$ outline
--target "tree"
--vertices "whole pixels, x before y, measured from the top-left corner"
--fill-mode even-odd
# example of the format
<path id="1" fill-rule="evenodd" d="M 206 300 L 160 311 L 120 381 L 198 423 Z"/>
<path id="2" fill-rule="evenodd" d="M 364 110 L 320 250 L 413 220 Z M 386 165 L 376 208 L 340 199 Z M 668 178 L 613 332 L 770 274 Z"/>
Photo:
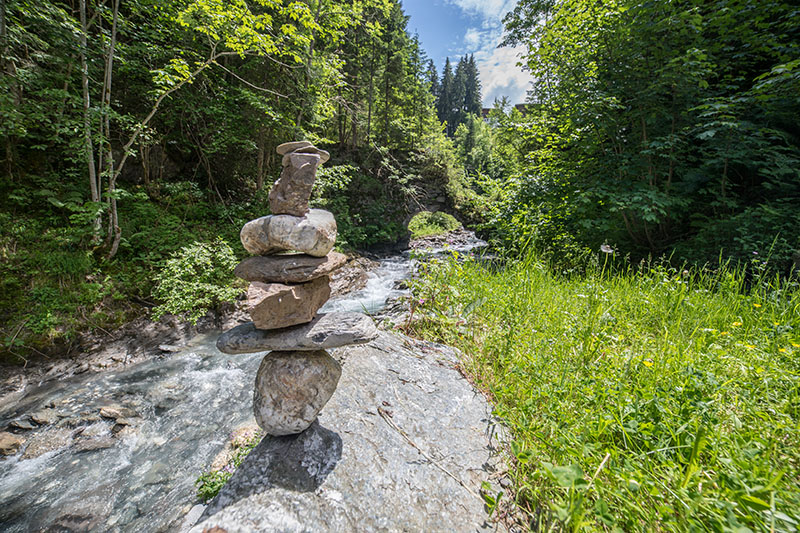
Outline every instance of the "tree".
<path id="1" fill-rule="evenodd" d="M 455 126 L 451 122 L 451 115 L 454 104 L 454 77 L 450 61 L 448 56 L 443 71 L 439 97 L 437 101 L 437 113 L 440 120 L 446 123 L 446 130 L 449 136 L 455 130 Z"/>
<path id="2" fill-rule="evenodd" d="M 507 19 L 508 43 L 527 46 L 526 63 L 534 78 L 533 100 L 541 104 L 523 120 L 519 130 L 530 147 L 527 176 L 513 194 L 515 205 L 535 205 L 550 197 L 553 207 L 563 213 L 564 230 L 593 248 L 605 241 L 615 242 L 636 255 L 656 254 L 675 249 L 680 257 L 702 261 L 715 259 L 723 248 L 726 255 L 744 259 L 753 251 L 769 249 L 775 237 L 784 266 L 799 243 L 797 213 L 786 204 L 799 196 L 800 145 L 796 123 L 800 85 L 797 59 L 800 28 L 793 3 L 782 1 L 758 2 L 728 0 L 658 3 L 523 0 Z"/>
<path id="3" fill-rule="evenodd" d="M 482 106 L 481 87 L 479 77 L 479 73 L 474 59 L 474 55 L 470 54 L 469 58 L 466 63 L 465 70 L 465 97 L 464 108 L 465 112 L 478 116 L 482 114 Z"/>

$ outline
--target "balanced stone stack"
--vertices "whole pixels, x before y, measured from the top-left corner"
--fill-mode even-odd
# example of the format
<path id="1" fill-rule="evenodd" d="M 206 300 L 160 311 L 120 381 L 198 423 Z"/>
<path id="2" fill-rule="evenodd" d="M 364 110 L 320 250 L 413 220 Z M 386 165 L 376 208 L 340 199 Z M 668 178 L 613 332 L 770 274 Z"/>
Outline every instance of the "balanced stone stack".
<path id="1" fill-rule="evenodd" d="M 349 312 L 317 313 L 330 296 L 329 276 L 346 262 L 345 255 L 332 251 L 337 232 L 336 223 L 331 212 L 309 208 L 308 204 L 318 167 L 329 159 L 329 154 L 306 140 L 279 145 L 277 151 L 282 157 L 282 174 L 268 195 L 272 214 L 250 221 L 241 229 L 241 240 L 246 250 L 255 255 L 241 262 L 233 273 L 250 282 L 247 303 L 252 321 L 229 330 L 218 337 L 217 346 L 222 352 L 233 354 L 250 353 L 271 350 L 263 359 L 257 373 L 254 395 L 254 412 L 257 423 L 271 436 L 299 433 L 308 428 L 335 391 L 342 369 L 326 350 L 347 345 L 365 343 L 377 337 L 377 328 L 367 315 Z"/>

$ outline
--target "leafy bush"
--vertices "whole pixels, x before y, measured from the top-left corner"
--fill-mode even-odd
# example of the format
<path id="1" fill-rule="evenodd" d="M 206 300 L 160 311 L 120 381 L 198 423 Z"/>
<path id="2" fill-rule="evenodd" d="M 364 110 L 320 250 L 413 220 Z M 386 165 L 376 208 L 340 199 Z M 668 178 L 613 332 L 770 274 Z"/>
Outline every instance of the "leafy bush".
<path id="1" fill-rule="evenodd" d="M 450 232 L 461 227 L 461 225 L 452 215 L 442 212 L 435 212 L 423 211 L 414 216 L 409 223 L 408 228 L 411 233 L 413 239 Z"/>
<path id="2" fill-rule="evenodd" d="M 196 242 L 173 254 L 167 261 L 164 267 L 155 277 L 157 283 L 153 291 L 153 297 L 163 302 L 153 310 L 153 319 L 157 320 L 166 313 L 178 314 L 187 313 L 190 321 L 194 323 L 210 309 L 224 302 L 233 301 L 242 291 L 241 287 L 234 286 L 233 270 L 237 263 L 237 259 L 227 242 L 219 238 L 210 243 Z"/>

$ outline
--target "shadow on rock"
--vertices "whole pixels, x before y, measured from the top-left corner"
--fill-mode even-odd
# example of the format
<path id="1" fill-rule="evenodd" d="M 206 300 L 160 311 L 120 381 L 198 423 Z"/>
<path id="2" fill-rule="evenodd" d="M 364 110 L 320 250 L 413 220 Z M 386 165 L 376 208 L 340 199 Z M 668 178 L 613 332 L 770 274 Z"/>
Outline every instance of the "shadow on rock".
<path id="1" fill-rule="evenodd" d="M 299 434 L 279 437 L 267 436 L 253 449 L 218 495 L 208 506 L 203 514 L 202 519 L 208 518 L 231 504 L 274 487 L 300 492 L 311 492 L 317 489 L 332 471 L 340 459 L 342 451 L 342 439 L 336 432 L 323 428 L 316 419 L 309 428 Z"/>

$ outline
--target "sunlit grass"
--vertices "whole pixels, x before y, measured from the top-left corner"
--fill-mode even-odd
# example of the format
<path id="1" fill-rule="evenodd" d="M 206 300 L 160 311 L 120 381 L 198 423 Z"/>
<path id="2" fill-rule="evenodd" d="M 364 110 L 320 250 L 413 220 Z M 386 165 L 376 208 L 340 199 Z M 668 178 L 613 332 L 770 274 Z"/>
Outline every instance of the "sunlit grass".
<path id="1" fill-rule="evenodd" d="M 457 346 L 465 353 L 464 369 L 491 395 L 496 413 L 509 428 L 513 439 L 508 448 L 515 494 L 509 495 L 527 515 L 530 529 L 548 528 L 557 522 L 569 529 L 647 530 L 782 531 L 794 531 L 800 518 L 800 376 L 800 287 L 776 278 L 747 280 L 741 272 L 722 268 L 713 273 L 648 266 L 621 273 L 597 272 L 570 278 L 553 275 L 547 266 L 531 258 L 494 272 L 474 261 L 451 260 L 428 265 L 414 285 L 415 334 Z"/>

